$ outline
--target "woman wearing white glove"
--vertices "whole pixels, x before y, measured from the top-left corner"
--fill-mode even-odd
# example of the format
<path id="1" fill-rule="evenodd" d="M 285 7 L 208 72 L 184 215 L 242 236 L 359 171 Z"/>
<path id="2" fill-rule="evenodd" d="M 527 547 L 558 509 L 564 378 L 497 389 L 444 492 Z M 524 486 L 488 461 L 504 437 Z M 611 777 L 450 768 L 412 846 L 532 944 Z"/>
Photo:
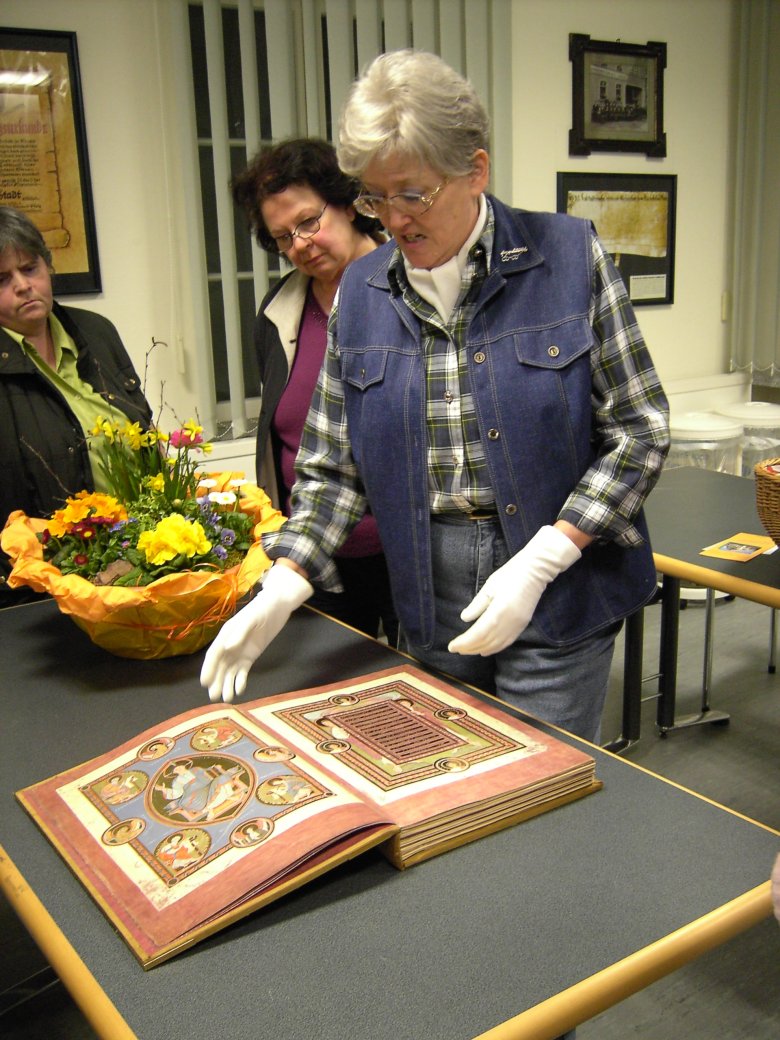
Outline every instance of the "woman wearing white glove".
<path id="1" fill-rule="evenodd" d="M 222 627 L 217 637 L 208 649 L 201 672 L 201 683 L 207 687 L 211 701 L 223 700 L 229 702 L 244 692 L 249 671 L 253 663 L 283 627 L 293 611 L 311 597 L 314 591 L 312 585 L 283 559 L 267 572 L 262 582 L 262 588 L 252 600 Z"/>
<path id="2" fill-rule="evenodd" d="M 294 563 L 314 586 L 332 590 L 339 584 L 332 557 L 368 507 L 377 520 L 403 636 L 400 645 L 428 667 L 441 670 L 588 739 L 597 739 L 616 633 L 623 619 L 651 598 L 657 583 L 641 505 L 659 475 L 669 441 L 667 403 L 619 274 L 590 223 L 563 215 L 514 210 L 489 194 L 488 119 L 470 84 L 435 55 L 400 50 L 379 56 L 353 86 L 342 115 L 337 151 L 341 169 L 364 185 L 354 209 L 380 219 L 392 240 L 346 267 L 331 317 L 326 355 L 302 435 L 289 521 L 263 541 L 269 557 Z M 258 641 L 254 641 L 235 674 L 241 677 Z"/>

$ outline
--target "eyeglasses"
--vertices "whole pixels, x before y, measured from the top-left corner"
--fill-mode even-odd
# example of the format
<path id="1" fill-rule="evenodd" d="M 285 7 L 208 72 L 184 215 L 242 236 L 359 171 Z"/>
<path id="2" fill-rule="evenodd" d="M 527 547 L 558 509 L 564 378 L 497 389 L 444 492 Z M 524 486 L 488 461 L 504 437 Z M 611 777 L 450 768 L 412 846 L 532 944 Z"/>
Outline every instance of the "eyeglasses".
<path id="1" fill-rule="evenodd" d="M 273 240 L 277 248 L 281 252 L 286 252 L 292 247 L 295 238 L 300 238 L 304 240 L 310 239 L 320 230 L 322 217 L 328 204 L 326 203 L 319 215 L 315 217 L 308 218 L 302 221 L 296 226 L 292 232 L 288 232 L 278 236 L 274 236 Z"/>
<path id="2" fill-rule="evenodd" d="M 361 193 L 353 203 L 355 209 L 363 215 L 382 219 L 381 215 L 390 205 L 404 215 L 419 216 L 428 210 L 432 205 L 437 195 L 447 183 L 446 179 L 429 193 L 424 193 L 413 191 L 407 191 L 388 196 L 370 193 Z"/>

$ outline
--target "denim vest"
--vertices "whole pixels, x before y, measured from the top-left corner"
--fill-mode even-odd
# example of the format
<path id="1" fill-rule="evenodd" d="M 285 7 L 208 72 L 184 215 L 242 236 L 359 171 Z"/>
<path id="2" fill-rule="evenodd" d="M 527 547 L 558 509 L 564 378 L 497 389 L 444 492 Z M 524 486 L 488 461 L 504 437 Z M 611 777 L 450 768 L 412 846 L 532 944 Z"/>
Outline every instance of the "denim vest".
<path id="1" fill-rule="evenodd" d="M 554 523 L 565 501 L 595 457 L 598 447 L 592 441 L 590 350 L 595 337 L 589 321 L 592 264 L 589 223 L 566 216 L 513 211 L 491 197 L 496 222 L 491 272 L 480 288 L 476 309 L 464 341 L 477 417 L 503 533 L 511 554 L 518 552 L 542 525 Z M 397 612 L 411 641 L 430 647 L 434 632 L 433 578 L 431 568 L 424 359 L 422 355 L 420 323 L 387 279 L 394 246 L 391 242 L 349 266 L 339 290 L 336 333 L 353 455 L 378 525 L 388 564 Z M 625 549 L 612 542 L 593 542 L 579 561 L 546 588 L 533 618 L 550 644 L 565 645 L 583 639 L 635 611 L 653 595 L 657 576 L 648 542 L 639 548 Z M 636 527 L 648 538 L 641 514 Z"/>

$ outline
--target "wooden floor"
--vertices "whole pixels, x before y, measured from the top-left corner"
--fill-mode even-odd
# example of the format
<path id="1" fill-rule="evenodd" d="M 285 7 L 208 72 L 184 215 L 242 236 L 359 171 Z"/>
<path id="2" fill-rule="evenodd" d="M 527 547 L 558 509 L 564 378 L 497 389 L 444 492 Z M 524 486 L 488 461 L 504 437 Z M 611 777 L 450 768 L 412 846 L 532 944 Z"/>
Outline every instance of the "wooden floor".
<path id="1" fill-rule="evenodd" d="M 654 726 L 655 702 L 649 698 L 643 708 L 642 739 L 624 752 L 624 757 L 780 831 L 780 676 L 767 673 L 770 610 L 742 601 L 720 601 L 715 610 L 715 640 L 711 706 L 731 713 L 731 721 L 725 726 L 706 725 L 675 731 L 660 739 Z M 780 925 L 772 918 L 577 1028 L 577 1040 L 779 1040 L 780 1034 Z M 6 1040 L 93 1040 L 96 1036 L 45 963 L 4 901 L 0 903 L 0 1035 Z M 681 612 L 678 714 L 697 714 L 700 708 L 703 662 L 704 609 L 693 602 Z M 619 641 L 604 719 L 603 738 L 605 743 L 620 733 L 622 666 L 622 645 Z M 656 671 L 660 606 L 645 610 L 645 673 Z M 646 683 L 646 695 L 651 699 L 654 683 Z M 49 988 L 32 996 L 46 982 Z"/>

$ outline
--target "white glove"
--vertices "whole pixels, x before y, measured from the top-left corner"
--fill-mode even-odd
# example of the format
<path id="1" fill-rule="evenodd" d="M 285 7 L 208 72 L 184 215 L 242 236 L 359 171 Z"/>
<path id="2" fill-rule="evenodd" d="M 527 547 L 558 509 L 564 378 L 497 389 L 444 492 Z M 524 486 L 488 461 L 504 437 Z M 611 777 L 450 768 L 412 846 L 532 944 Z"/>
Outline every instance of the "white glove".
<path id="1" fill-rule="evenodd" d="M 314 593 L 313 586 L 293 569 L 284 565 L 273 565 L 263 580 L 261 591 L 242 609 L 222 627 L 206 653 L 200 676 L 201 685 L 208 688 L 211 702 L 222 700 L 229 702 L 243 693 L 251 666 L 286 623 L 291 613 Z"/>
<path id="2" fill-rule="evenodd" d="M 563 532 L 553 526 L 544 526 L 522 549 L 488 578 L 479 592 L 461 614 L 461 620 L 477 622 L 466 631 L 451 641 L 448 647 L 450 653 L 492 655 L 509 646 L 526 628 L 547 585 L 581 557 L 580 549 Z"/>

